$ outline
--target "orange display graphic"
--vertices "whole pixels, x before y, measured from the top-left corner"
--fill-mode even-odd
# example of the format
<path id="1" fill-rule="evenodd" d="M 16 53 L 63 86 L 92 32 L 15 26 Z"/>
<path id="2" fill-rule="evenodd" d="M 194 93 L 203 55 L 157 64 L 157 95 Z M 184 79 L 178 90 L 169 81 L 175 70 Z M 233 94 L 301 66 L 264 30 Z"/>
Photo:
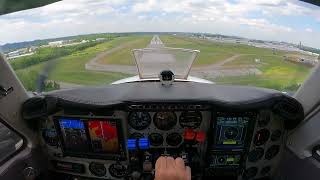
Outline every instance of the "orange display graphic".
<path id="1" fill-rule="evenodd" d="M 94 120 L 88 122 L 89 133 L 91 138 L 92 147 L 94 152 L 114 153 L 118 153 L 119 151 L 119 147 L 118 134 L 116 124 L 108 121 Z"/>

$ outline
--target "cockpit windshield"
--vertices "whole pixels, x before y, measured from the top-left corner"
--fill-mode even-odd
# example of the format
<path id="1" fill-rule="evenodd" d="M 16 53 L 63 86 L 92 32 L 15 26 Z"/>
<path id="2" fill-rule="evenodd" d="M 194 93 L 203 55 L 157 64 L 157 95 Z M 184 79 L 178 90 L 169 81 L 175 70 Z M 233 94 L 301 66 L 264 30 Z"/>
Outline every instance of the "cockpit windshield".
<path id="1" fill-rule="evenodd" d="M 313 68 L 318 65 L 320 50 L 320 15 L 319 7 L 300 1 L 256 1 L 244 0 L 192 1 L 188 0 L 174 1 L 163 0 L 125 1 L 64 0 L 41 7 L 0 15 L 0 51 L 11 66 L 22 83 L 28 91 L 35 91 L 39 92 L 88 86 L 102 86 L 114 83 L 141 81 L 148 79 L 157 80 L 161 71 L 169 70 L 174 73 L 176 80 L 207 82 L 217 84 L 240 85 L 269 88 L 293 94 L 307 78 Z"/>
<path id="2" fill-rule="evenodd" d="M 197 56 L 199 52 L 198 50 L 194 50 L 177 48 L 169 48 L 161 47 L 159 48 L 154 48 L 134 49 L 133 52 L 139 73 L 139 77 L 142 79 L 154 78 L 158 78 L 160 73 L 165 70 L 169 70 L 173 72 L 176 78 L 181 79 L 187 79 L 192 65 Z"/>

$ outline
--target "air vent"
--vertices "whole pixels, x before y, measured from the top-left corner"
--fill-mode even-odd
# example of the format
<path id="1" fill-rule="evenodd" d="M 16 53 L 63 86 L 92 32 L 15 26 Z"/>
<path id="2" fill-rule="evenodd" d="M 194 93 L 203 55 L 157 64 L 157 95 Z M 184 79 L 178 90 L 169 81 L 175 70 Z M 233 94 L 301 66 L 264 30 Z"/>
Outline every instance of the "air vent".
<path id="1" fill-rule="evenodd" d="M 286 99 L 286 100 L 279 101 L 279 102 L 275 104 L 273 108 L 273 112 L 279 115 L 285 122 L 285 128 L 288 129 L 292 129 L 296 127 L 303 119 L 304 115 L 303 113 L 303 109 L 300 103 L 299 103 L 294 100 L 290 100 Z"/>
<path id="2" fill-rule="evenodd" d="M 279 103 L 277 108 L 281 111 L 279 112 L 281 112 L 287 115 L 295 115 L 298 111 L 299 109 L 293 104 L 288 101 L 288 102 Z"/>
<path id="3" fill-rule="evenodd" d="M 285 118 L 289 118 L 290 119 L 295 118 L 297 114 L 298 114 L 300 109 L 298 108 L 297 103 L 291 102 L 287 100 L 283 100 L 275 104 L 275 106 L 273 108 L 275 113 L 276 113 L 281 116 Z"/>
<path id="4" fill-rule="evenodd" d="M 193 104 L 133 104 L 128 106 L 128 108 L 131 110 L 206 110 L 210 108 L 211 107 L 207 105 Z"/>

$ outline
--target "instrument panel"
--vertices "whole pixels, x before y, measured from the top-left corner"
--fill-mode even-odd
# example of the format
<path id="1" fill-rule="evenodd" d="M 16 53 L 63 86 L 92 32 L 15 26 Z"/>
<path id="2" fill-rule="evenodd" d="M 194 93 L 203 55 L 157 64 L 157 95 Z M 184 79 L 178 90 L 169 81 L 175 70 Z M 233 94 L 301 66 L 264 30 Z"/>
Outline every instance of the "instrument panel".
<path id="1" fill-rule="evenodd" d="M 280 92 L 268 89 L 249 87 L 216 85 L 188 82 L 176 82 L 169 86 L 164 86 L 157 82 L 145 82 L 143 83 L 129 83 L 92 88 L 81 88 L 51 92 L 46 94 L 28 99 L 22 106 L 22 117 L 40 132 L 44 152 L 48 157 L 48 164 L 50 171 L 55 173 L 55 177 L 60 174 L 68 175 L 73 179 L 153 179 L 155 162 L 159 156 L 166 156 L 181 157 L 192 170 L 192 179 L 223 179 L 240 180 L 271 179 L 275 177 L 280 163 L 281 154 L 285 144 L 287 131 L 296 127 L 304 118 L 303 106 L 297 100 Z M 40 129 L 36 126 L 34 122 L 41 124 Z"/>
<path id="2" fill-rule="evenodd" d="M 187 165 L 191 166 L 193 178 L 227 177 L 233 179 L 250 179 L 272 177 L 279 160 L 279 155 L 283 145 L 283 122 L 271 111 L 267 109 L 252 111 L 228 111 L 216 109 L 212 106 L 203 104 L 178 104 L 138 105 L 129 105 L 123 110 L 116 110 L 106 116 L 84 115 L 69 114 L 65 111 L 61 111 L 49 117 L 47 121 L 43 123 L 42 134 L 44 143 L 50 156 L 50 164 L 52 171 L 87 177 L 111 179 L 121 179 L 125 178 L 142 179 L 153 176 L 155 160 L 160 156 L 182 157 Z"/>

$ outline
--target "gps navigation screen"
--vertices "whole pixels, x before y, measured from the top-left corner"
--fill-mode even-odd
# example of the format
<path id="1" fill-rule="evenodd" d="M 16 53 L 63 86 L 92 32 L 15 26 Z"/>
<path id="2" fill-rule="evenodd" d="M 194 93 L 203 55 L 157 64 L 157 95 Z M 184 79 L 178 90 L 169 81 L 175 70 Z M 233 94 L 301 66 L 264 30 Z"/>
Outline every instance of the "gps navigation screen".
<path id="1" fill-rule="evenodd" d="M 120 154 L 120 147 L 118 134 L 118 130 L 116 121 L 111 119 L 83 118 L 59 117 L 57 122 L 60 130 L 62 143 L 65 153 L 73 155 L 74 154 L 91 155 L 95 153 L 104 154 Z"/>

